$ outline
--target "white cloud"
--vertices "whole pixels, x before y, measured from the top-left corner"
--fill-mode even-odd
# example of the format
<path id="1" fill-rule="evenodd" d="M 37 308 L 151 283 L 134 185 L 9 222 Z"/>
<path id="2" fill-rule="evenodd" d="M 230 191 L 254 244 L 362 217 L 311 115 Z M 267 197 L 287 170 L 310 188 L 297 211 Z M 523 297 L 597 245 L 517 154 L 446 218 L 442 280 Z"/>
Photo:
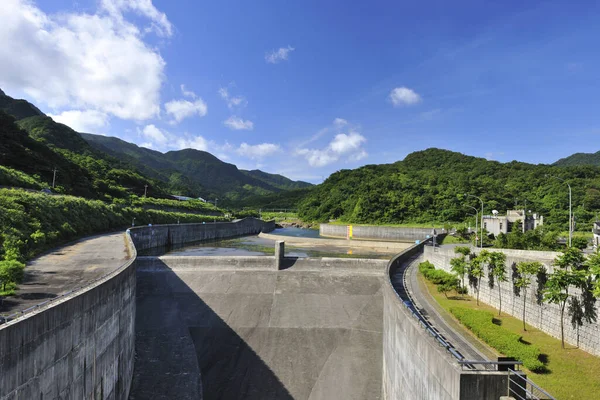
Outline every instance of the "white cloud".
<path id="1" fill-rule="evenodd" d="M 331 152 L 327 149 L 323 150 L 313 149 L 299 149 L 296 154 L 304 156 L 308 162 L 310 166 L 317 167 L 321 167 L 332 163 L 338 160 L 339 156 Z"/>
<path id="2" fill-rule="evenodd" d="M 154 146 L 152 142 L 145 142 L 141 144 L 138 146 L 150 149 L 153 149 Z"/>
<path id="3" fill-rule="evenodd" d="M 192 116 L 196 114 L 203 118 L 207 113 L 207 106 L 205 102 L 200 98 L 199 98 L 193 102 L 184 99 L 180 100 L 173 100 L 165 104 L 165 109 L 167 113 L 171 115 L 174 119 L 171 123 L 179 123 L 184 119 Z"/>
<path id="4" fill-rule="evenodd" d="M 197 97 L 195 93 L 192 91 L 187 90 L 184 84 L 181 84 L 180 87 L 183 96 L 188 97 L 194 99 Z"/>
<path id="5" fill-rule="evenodd" d="M 415 92 L 411 89 L 404 87 L 397 87 L 392 90 L 389 96 L 389 98 L 393 105 L 396 107 L 413 105 L 421 102 L 421 97 Z"/>
<path id="6" fill-rule="evenodd" d="M 236 152 L 241 155 L 253 159 L 259 159 L 272 154 L 279 152 L 281 149 L 279 145 L 270 143 L 264 143 L 256 145 L 250 145 L 246 143 L 242 143 Z"/>
<path id="7" fill-rule="evenodd" d="M 164 76 L 165 63 L 157 50 L 144 42 L 144 32 L 124 17 L 123 12 L 130 11 L 151 20 L 152 29 L 167 37 L 172 33 L 172 28 L 165 15 L 157 10 L 150 0 L 102 0 L 97 14 L 74 13 L 46 14 L 28 0 L 2 0 L 0 11 L 0 86 L 10 91 L 22 91 L 38 102 L 58 110 L 65 107 L 81 110 L 89 109 L 126 119 L 143 120 L 156 116 L 160 109 L 160 90 Z"/>
<path id="8" fill-rule="evenodd" d="M 92 133 L 100 133 L 100 131 L 108 126 L 109 119 L 107 114 L 93 110 L 69 110 L 56 115 L 52 114 L 47 114 L 55 121 L 64 124 L 79 132 Z"/>
<path id="9" fill-rule="evenodd" d="M 344 119 L 340 118 L 335 118 L 333 122 L 333 124 L 336 128 L 340 128 L 346 126 L 348 123 L 348 121 Z"/>
<path id="10" fill-rule="evenodd" d="M 206 139 L 201 136 L 192 136 L 194 137 L 180 138 L 176 140 L 176 148 L 181 149 L 189 148 L 198 150 L 203 151 L 208 151 L 209 147 L 209 143 Z"/>
<path id="11" fill-rule="evenodd" d="M 356 132 L 351 132 L 348 134 L 337 134 L 329 146 L 332 152 L 339 154 L 344 154 L 358 150 L 362 144 L 362 143 L 366 142 L 366 138 Z"/>
<path id="12" fill-rule="evenodd" d="M 280 62 L 281 61 L 288 60 L 289 54 L 291 52 L 295 50 L 296 49 L 288 45 L 287 47 L 283 47 L 278 49 L 279 50 L 274 50 L 265 54 L 265 59 L 267 63 L 270 63 L 275 64 Z"/>
<path id="13" fill-rule="evenodd" d="M 253 122 L 249 120 L 244 120 L 240 118 L 235 116 L 230 116 L 225 122 L 224 120 L 224 125 L 233 130 L 253 130 Z"/>
<path id="14" fill-rule="evenodd" d="M 245 107 L 247 104 L 247 100 L 242 96 L 231 96 L 228 89 L 226 88 L 221 87 L 218 92 L 221 98 L 226 101 L 228 108 L 233 109 L 231 108 L 238 107 Z"/>
<path id="15" fill-rule="evenodd" d="M 351 161 L 358 161 L 368 156 L 367 152 L 362 148 L 363 144 L 368 140 L 354 129 L 350 129 L 347 133 L 337 133 L 328 145 L 322 149 L 317 149 L 301 148 L 296 150 L 295 154 L 305 157 L 311 167 L 320 167 L 328 165 L 337 161 L 344 157 Z M 347 121 L 336 117 L 333 123 L 333 127 L 338 131 L 343 127 L 349 125 Z M 331 130 L 331 128 L 326 128 L 320 131 L 321 135 Z"/>
<path id="16" fill-rule="evenodd" d="M 142 135 L 161 145 L 166 143 L 168 140 L 169 133 L 158 128 L 153 124 L 145 126 L 141 132 Z"/>
<path id="17" fill-rule="evenodd" d="M 148 18 L 151 22 L 151 26 L 145 30 L 153 30 L 158 36 L 169 37 L 172 35 L 173 28 L 166 15 L 156 9 L 152 3 L 152 0 L 102 0 L 100 4 L 102 9 L 106 11 L 114 18 L 121 21 L 123 17 L 123 12 L 130 11 Z"/>

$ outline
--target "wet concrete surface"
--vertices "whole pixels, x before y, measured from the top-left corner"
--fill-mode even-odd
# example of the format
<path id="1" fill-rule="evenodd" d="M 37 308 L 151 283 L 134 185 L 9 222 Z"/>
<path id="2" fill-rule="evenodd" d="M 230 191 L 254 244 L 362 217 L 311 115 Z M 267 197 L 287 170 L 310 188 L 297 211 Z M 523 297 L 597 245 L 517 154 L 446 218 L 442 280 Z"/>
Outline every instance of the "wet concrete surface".
<path id="1" fill-rule="evenodd" d="M 25 271 L 25 276 L 14 296 L 9 296 L 0 302 L 0 315 L 7 315 L 27 309 L 33 306 L 85 285 L 116 269 L 127 261 L 128 257 L 124 233 L 120 232 L 111 234 L 89 237 L 61 247 L 38 257 L 27 263 Z"/>
<path id="2" fill-rule="evenodd" d="M 145 270 L 141 262 L 138 269 L 136 336 L 136 363 L 130 399 L 360 399 L 381 399 L 382 337 L 382 277 L 372 275 L 299 272 L 291 268 L 284 271 L 209 271 Z"/>

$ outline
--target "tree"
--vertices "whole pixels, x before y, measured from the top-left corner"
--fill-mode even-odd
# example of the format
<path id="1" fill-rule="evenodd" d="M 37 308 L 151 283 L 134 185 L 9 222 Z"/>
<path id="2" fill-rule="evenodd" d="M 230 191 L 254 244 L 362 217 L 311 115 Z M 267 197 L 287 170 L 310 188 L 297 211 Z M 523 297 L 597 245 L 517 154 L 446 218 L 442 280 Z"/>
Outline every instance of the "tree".
<path id="1" fill-rule="evenodd" d="M 501 315 L 502 305 L 502 301 L 501 282 L 506 282 L 506 255 L 501 252 L 488 252 L 486 258 L 487 263 L 491 273 L 497 282 L 498 286 L 499 296 L 499 315 Z"/>
<path id="2" fill-rule="evenodd" d="M 581 287 L 585 281 L 586 276 L 586 272 L 582 267 L 584 258 L 582 253 L 578 248 L 571 247 L 564 250 L 554 261 L 555 271 L 550 275 L 546 284 L 544 295 L 545 301 L 558 305 L 560 309 L 561 337 L 561 344 L 564 349 L 564 313 L 567 302 L 571 296 L 569 290 L 571 286 Z"/>
<path id="3" fill-rule="evenodd" d="M 527 290 L 532 283 L 531 278 L 535 275 L 543 268 L 542 264 L 539 262 L 519 262 L 516 268 L 519 273 L 519 277 L 515 282 L 515 286 L 520 287 L 523 292 L 523 315 L 522 313 L 523 328 L 524 332 L 526 329 L 526 311 L 526 300 Z"/>
<path id="4" fill-rule="evenodd" d="M 458 279 L 451 279 L 453 280 L 448 280 L 445 282 L 437 286 L 438 293 L 439 292 L 444 294 L 447 299 L 448 297 L 447 293 L 453 290 L 457 292 L 459 291 L 459 283 Z"/>
<path id="5" fill-rule="evenodd" d="M 594 296 L 598 298 L 600 297 L 600 252 L 596 252 L 588 257 L 585 264 L 589 271 L 590 275 L 592 279 L 592 291 Z"/>
<path id="6" fill-rule="evenodd" d="M 484 250 L 478 255 L 474 257 L 470 260 L 468 265 L 469 275 L 475 279 L 476 279 L 477 301 L 477 305 L 479 305 L 479 299 L 481 279 L 484 275 L 484 270 L 482 265 L 487 255 L 483 253 L 487 252 Z"/>
<path id="7" fill-rule="evenodd" d="M 22 280 L 25 266 L 25 264 L 20 262 L 16 260 L 5 260 L 0 262 L 0 282 L 2 285 L 2 290 L 5 292 L 7 284 L 16 283 L 20 282 Z"/>
<path id="8" fill-rule="evenodd" d="M 454 248 L 455 254 L 460 254 L 460 257 L 453 258 L 450 260 L 451 270 L 460 278 L 461 282 L 461 287 L 464 291 L 465 286 L 464 279 L 465 275 L 467 272 L 467 266 L 466 257 L 470 255 L 470 248 L 465 246 L 459 246 Z"/>

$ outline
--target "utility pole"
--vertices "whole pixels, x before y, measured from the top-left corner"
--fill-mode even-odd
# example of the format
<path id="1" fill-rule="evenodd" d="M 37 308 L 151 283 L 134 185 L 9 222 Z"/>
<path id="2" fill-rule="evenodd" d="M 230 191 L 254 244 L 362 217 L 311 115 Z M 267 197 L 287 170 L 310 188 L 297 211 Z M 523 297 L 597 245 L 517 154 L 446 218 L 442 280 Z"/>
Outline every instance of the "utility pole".
<path id="1" fill-rule="evenodd" d="M 54 190 L 55 186 L 56 176 L 57 172 L 57 168 L 55 167 L 53 170 L 53 176 L 52 187 Z"/>
<path id="2" fill-rule="evenodd" d="M 483 224 L 484 224 L 483 220 L 484 204 L 483 200 L 479 197 L 475 196 L 471 194 L 465 194 L 466 197 L 473 197 L 477 199 L 481 202 L 481 213 L 480 218 L 481 216 L 480 226 L 481 236 L 480 238 L 481 242 L 480 248 L 483 248 Z"/>
<path id="3" fill-rule="evenodd" d="M 145 186 L 144 197 L 147 197 L 147 191 L 148 185 L 146 184 L 145 183 L 144 188 Z"/>
<path id="4" fill-rule="evenodd" d="M 475 247 L 477 247 L 477 243 L 478 227 L 478 209 L 475 207 L 468 205 L 466 206 L 474 209 L 475 213 L 475 215 L 476 221 L 475 219 L 476 225 L 475 230 L 476 236 Z M 481 241 L 483 241 L 482 239 L 481 237 Z M 469 227 L 470 229 L 470 226 Z"/>
<path id="5" fill-rule="evenodd" d="M 570 184 L 564 179 L 556 176 L 550 175 L 546 175 L 544 176 L 554 178 L 563 182 L 568 185 L 569 191 L 569 247 L 571 247 L 572 241 L 573 224 L 572 209 L 572 192 Z"/>

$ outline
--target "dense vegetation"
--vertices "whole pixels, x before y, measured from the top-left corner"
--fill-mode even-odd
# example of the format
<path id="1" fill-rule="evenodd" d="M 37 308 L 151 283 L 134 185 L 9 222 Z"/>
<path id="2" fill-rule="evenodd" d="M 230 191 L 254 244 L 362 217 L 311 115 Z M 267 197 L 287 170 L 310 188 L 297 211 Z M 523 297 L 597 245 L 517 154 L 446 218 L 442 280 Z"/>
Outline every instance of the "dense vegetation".
<path id="1" fill-rule="evenodd" d="M 95 148 L 135 167 L 146 175 L 170 184 L 173 190 L 183 194 L 208 199 L 219 198 L 223 201 L 229 201 L 242 200 L 249 196 L 264 195 L 294 189 L 313 186 L 305 182 L 296 182 L 280 175 L 266 173 L 259 170 L 246 171 L 238 169 L 235 165 L 223 162 L 208 152 L 191 149 L 187 149 L 163 153 L 137 146 L 114 137 L 110 137 L 88 134 L 81 135 Z"/>
<path id="2" fill-rule="evenodd" d="M 563 182 L 545 176 L 552 175 L 568 180 L 573 190 L 573 209 L 578 229 L 589 230 L 591 221 L 600 207 L 600 168 L 588 166 L 569 167 L 565 168 L 546 165 L 533 165 L 519 162 L 501 163 L 438 149 L 429 149 L 410 154 L 402 161 L 384 165 L 370 165 L 353 170 L 342 170 L 333 174 L 322 184 L 315 187 L 299 204 L 299 215 L 302 219 L 314 221 L 338 220 L 351 223 L 428 223 L 459 222 L 464 221 L 470 209 L 466 206 L 480 207 L 479 201 L 471 197 L 465 199 L 464 194 L 470 194 L 481 197 L 484 202 L 484 212 L 489 215 L 493 209 L 503 212 L 516 206 L 539 212 L 544 215 L 544 224 L 552 229 L 566 231 L 568 227 L 568 188 Z"/>
<path id="3" fill-rule="evenodd" d="M 56 244 L 94 233 L 103 232 L 130 226 L 135 218 L 135 224 L 157 224 L 213 221 L 222 221 L 226 218 L 180 212 L 169 212 L 153 209 L 145 209 L 135 204 L 110 204 L 97 200 L 90 200 L 79 197 L 59 195 L 50 195 L 19 190 L 0 189 L 0 259 L 17 260 L 22 261 Z"/>

